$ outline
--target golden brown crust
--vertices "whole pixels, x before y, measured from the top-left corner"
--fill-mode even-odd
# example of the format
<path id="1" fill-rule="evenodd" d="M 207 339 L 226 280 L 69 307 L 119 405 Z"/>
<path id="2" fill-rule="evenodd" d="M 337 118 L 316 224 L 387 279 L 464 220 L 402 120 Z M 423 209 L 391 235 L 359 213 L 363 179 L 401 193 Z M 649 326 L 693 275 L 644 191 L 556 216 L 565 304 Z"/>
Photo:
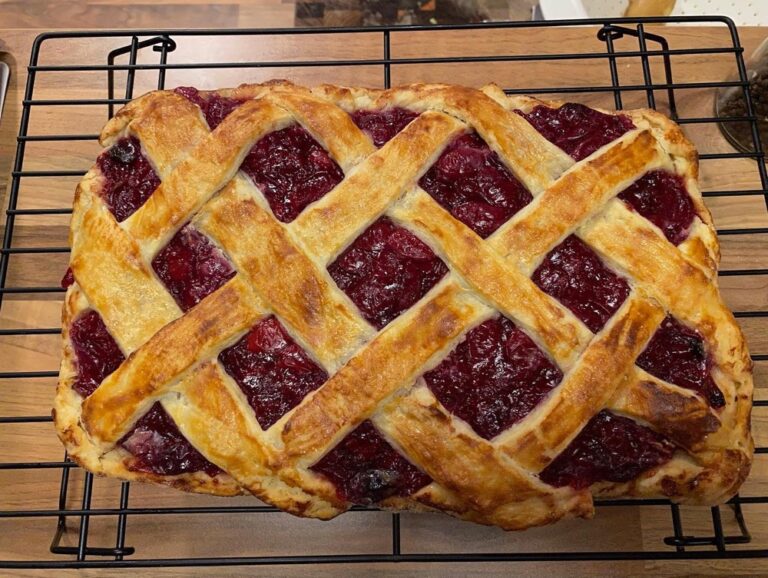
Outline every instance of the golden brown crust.
<path id="1" fill-rule="evenodd" d="M 343 293 L 339 292 L 326 272 L 315 265 L 292 239 L 288 231 L 275 220 L 268 208 L 260 206 L 253 198 L 249 185 L 241 178 L 236 178 L 221 191 L 198 216 L 194 223 L 204 232 L 227 249 L 231 260 L 260 298 L 300 337 L 300 341 L 317 355 L 318 360 L 329 370 L 337 371 L 340 360 L 345 360 L 372 336 L 373 330 L 358 314 L 354 305 Z M 259 231 L 253 235 L 243 235 L 243 231 Z M 295 299 L 296 292 L 302 295 L 301 299 Z"/>
<path id="2" fill-rule="evenodd" d="M 400 135 L 369 156 L 332 191 L 304 211 L 291 227 L 296 235 L 306 240 L 307 249 L 322 258 L 333 257 L 352 241 L 362 228 L 367 227 L 396 199 L 412 186 L 436 159 L 450 140 L 466 128 L 457 120 L 442 113 L 429 112 L 422 115 L 404 129 Z"/>
<path id="3" fill-rule="evenodd" d="M 479 236 L 455 219 L 425 192 L 418 190 L 392 207 L 391 214 L 403 224 L 414 228 L 463 279 L 484 300 L 497 310 L 514 319 L 532 334 L 564 369 L 570 368 L 581 352 L 582 346 L 591 335 L 584 325 L 566 308 L 548 296 L 516 268 L 508 267 L 501 256 L 489 248 Z"/>
<path id="4" fill-rule="evenodd" d="M 524 467 L 539 472 L 551 462 L 579 432 L 586 416 L 591 417 L 604 408 L 618 387 L 624 384 L 622 377 L 633 370 L 634 361 L 641 352 L 664 317 L 663 310 L 655 304 L 639 295 L 630 296 L 609 321 L 606 326 L 590 343 L 579 359 L 577 364 L 564 378 L 559 387 L 558 395 L 552 395 L 532 411 L 532 419 L 524 420 L 499 436 L 500 447 L 509 456 Z"/>
<path id="5" fill-rule="evenodd" d="M 465 329 L 488 310 L 470 297 L 456 283 L 443 283 L 432 290 L 422 305 L 414 307 L 389 325 L 320 388 L 299 406 L 284 426 L 282 435 L 285 459 L 291 461 L 299 460 L 311 464 L 347 433 L 370 415 L 382 400 L 396 390 L 414 381 L 433 357 L 454 343 Z"/>
<path id="6" fill-rule="evenodd" d="M 200 359 L 207 359 L 220 350 L 222 343 L 230 344 L 234 337 L 245 331 L 261 316 L 239 278 L 235 278 L 205 299 L 187 314 L 167 324 L 142 346 L 131 354 L 121 366 L 104 380 L 94 393 L 83 402 L 81 420 L 91 435 L 107 443 L 113 443 L 120 439 L 130 427 L 153 403 L 174 386 L 178 378 L 198 364 Z"/>
<path id="7" fill-rule="evenodd" d="M 56 429 L 73 459 L 94 473 L 170 485 L 184 490 L 226 495 L 248 492 L 293 514 L 328 519 L 349 508 L 330 482 L 308 468 L 366 418 L 399 451 L 434 480 L 411 496 L 386 498 L 383 508 L 445 512 L 463 519 L 513 530 L 550 523 L 566 516 L 592 516 L 592 496 L 667 497 L 682 503 L 719 504 L 735 493 L 749 471 L 753 449 L 749 428 L 752 388 L 751 363 L 741 331 L 721 299 L 716 283 L 719 250 L 711 218 L 698 189 L 697 152 L 676 124 L 652 110 L 626 111 L 636 128 L 578 163 L 543 137 L 514 110 L 563 104 L 507 95 L 493 85 L 478 90 L 446 85 L 414 85 L 384 91 L 326 86 L 310 89 L 278 81 L 218 91 L 221 95 L 247 100 L 211 132 L 197 106 L 169 90 L 152 92 L 127 104 L 103 129 L 100 142 L 107 147 L 125 134 L 137 134 L 162 183 L 146 203 L 123 223 L 117 223 L 100 198 L 101 176 L 95 166 L 78 185 L 71 228 L 72 266 L 77 282 L 66 293 L 63 312 L 63 358 L 54 409 Z M 485 440 L 440 404 L 418 376 L 439 363 L 471 328 L 493 315 L 498 310 L 522 327 L 564 371 L 563 382 L 532 413 L 492 440 Z M 384 213 L 416 234 L 447 262 L 452 272 L 416 305 L 377 334 L 330 278 L 325 267 L 366 227 Z M 452 217 L 416 184 L 453 137 L 475 129 L 534 196 L 534 200 L 485 241 Z M 260 427 L 242 392 L 216 361 L 219 351 L 237 341 L 260 317 L 276 314 L 293 336 L 332 377 L 266 431 Z M 679 447 L 673 459 L 627 483 L 600 483 L 582 491 L 545 485 L 537 475 L 604 407 L 636 419 L 671 438 Z M 237 170 L 248 149 L 265 134 L 296 122 L 305 127 L 341 167 L 346 179 L 287 226 L 276 221 L 258 188 Z M 631 282 L 632 294 L 599 334 L 593 335 L 571 312 L 536 287 L 528 277 L 545 255 L 569 234 L 577 235 Z M 184 315 L 148 264 L 179 228 L 189 221 L 227 251 L 239 274 Z M 656 379 L 633 364 L 667 313 L 700 332 L 713 362 L 713 377 L 727 399 L 725 407 L 714 411 L 699 394 Z M 130 454 L 116 443 L 154 402 L 159 401 L 188 440 L 224 473 L 212 477 L 202 472 L 165 476 L 135 471 Z M 676 248 L 650 223 L 613 197 L 646 172 L 659 167 L 682 175 L 698 214 L 686 241 Z M 68 330 L 74 318 L 89 307 L 98 311 L 127 359 L 86 401 L 72 388 L 78 370 Z M 421 115 L 378 151 L 349 118 L 350 111 L 392 106 L 405 107 Z"/>
<path id="8" fill-rule="evenodd" d="M 81 411 L 83 399 L 72 387 L 77 374 L 76 362 L 69 335 L 69 330 L 72 320 L 90 306 L 77 285 L 72 285 L 68 290 L 65 296 L 62 318 L 62 332 L 64 344 L 59 380 L 52 414 L 58 435 L 68 451 L 69 457 L 84 468 L 96 474 L 134 481 L 152 482 L 170 486 L 185 491 L 225 496 L 232 496 L 245 493 L 244 488 L 227 474 L 211 477 L 201 472 L 172 476 L 158 475 L 137 470 L 131 467 L 131 455 L 124 450 L 114 449 L 105 453 L 84 429 L 81 422 Z"/>
<path id="9" fill-rule="evenodd" d="M 633 373 L 629 373 L 623 378 L 630 383 L 619 389 L 616 396 L 609 405 L 617 411 L 646 421 L 656 430 L 662 433 L 684 448 L 692 449 L 708 435 L 718 430 L 721 426 L 720 420 L 716 414 L 702 398 L 690 391 L 665 383 L 644 371 L 636 367 Z"/>
<path id="10" fill-rule="evenodd" d="M 507 255 L 514 254 L 518 266 L 530 273 L 552 247 L 573 232 L 573 228 L 603 207 L 607 201 L 662 161 L 659 147 L 648 131 L 642 131 L 607 146 L 604 154 L 588 159 L 566 172 L 533 203 L 519 212 L 494 235 L 491 243 L 496 250 Z"/>

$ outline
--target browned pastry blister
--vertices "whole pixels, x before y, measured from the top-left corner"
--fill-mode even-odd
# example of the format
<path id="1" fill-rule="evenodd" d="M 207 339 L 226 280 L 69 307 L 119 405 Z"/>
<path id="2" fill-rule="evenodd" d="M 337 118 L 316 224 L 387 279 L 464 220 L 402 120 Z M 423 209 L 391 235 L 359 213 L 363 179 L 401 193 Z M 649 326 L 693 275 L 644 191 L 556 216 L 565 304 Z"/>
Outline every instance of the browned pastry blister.
<path id="1" fill-rule="evenodd" d="M 107 148 L 129 134 L 138 138 L 161 183 L 144 204 L 120 223 L 102 200 L 102 173 L 97 165 L 78 184 L 71 227 L 71 266 L 76 282 L 67 289 L 63 312 L 63 357 L 54 410 L 56 428 L 71 458 L 91 472 L 217 495 L 248 493 L 295 515 L 330 519 L 353 505 L 314 466 L 366 419 L 392 448 L 432 481 L 409 494 L 385 497 L 378 505 L 395 509 L 444 512 L 466 520 L 517 530 L 593 513 L 593 497 L 668 497 L 681 504 L 720 504 L 734 495 L 749 471 L 753 450 L 750 428 L 752 388 L 751 361 L 741 332 L 716 286 L 719 249 L 710 215 L 699 192 L 697 153 L 676 124 L 653 110 L 623 111 L 635 127 L 578 162 L 543 136 L 521 115 L 541 105 L 557 109 L 562 103 L 506 95 L 493 84 L 480 90 L 448 85 L 415 85 L 386 90 L 321 86 L 310 90 L 284 81 L 215 91 L 221 97 L 245 101 L 211 131 L 198 105 L 174 91 L 155 91 L 129 102 L 104 128 L 99 142 Z M 440 402 L 422 376 L 440 364 L 474 327 L 499 314 L 513 321 L 562 372 L 562 381 L 523 418 L 488 440 Z M 449 272 L 414 305 L 380 329 L 368 322 L 326 269 L 366 228 L 383 216 L 412 232 L 444 262 Z M 474 130 L 534 199 L 485 239 L 442 207 L 418 182 L 450 143 Z M 218 354 L 237 343 L 256 323 L 273 316 L 329 378 L 267 429 L 261 427 L 244 393 L 222 365 Z M 602 409 L 627 417 L 674 443 L 673 457 L 624 482 L 599 481 L 588 487 L 552 486 L 538 477 Z M 299 123 L 329 154 L 345 178 L 288 224 L 277 219 L 256 184 L 239 169 L 250 149 L 265 135 Z M 582 240 L 629 283 L 630 294 L 601 330 L 594 334 L 571 310 L 539 288 L 530 278 L 546 255 L 571 234 Z M 185 313 L 152 269 L 152 260 L 188 222 L 225 252 L 237 274 Z M 669 315 L 701 335 L 724 406 L 713 408 L 699 392 L 666 382 L 635 364 L 664 319 Z M 167 476 L 138 468 L 120 440 L 157 401 L 185 437 L 221 473 L 189 472 Z M 677 246 L 616 195 L 651 170 L 666 170 L 681 177 L 697 213 L 686 239 Z M 86 310 L 96 310 L 126 359 L 85 399 L 74 388 L 79 366 L 70 336 L 71 323 Z M 380 149 L 352 120 L 352 112 L 398 107 L 419 115 Z"/>

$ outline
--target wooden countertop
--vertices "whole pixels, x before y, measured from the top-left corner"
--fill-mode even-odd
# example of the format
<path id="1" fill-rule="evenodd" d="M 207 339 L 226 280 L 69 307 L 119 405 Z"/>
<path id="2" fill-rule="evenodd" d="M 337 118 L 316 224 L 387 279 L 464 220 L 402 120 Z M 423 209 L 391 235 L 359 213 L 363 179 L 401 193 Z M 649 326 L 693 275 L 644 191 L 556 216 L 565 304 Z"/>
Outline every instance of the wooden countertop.
<path id="1" fill-rule="evenodd" d="M 130 516 L 126 543 L 137 548 L 137 557 L 351 553 L 388 553 L 391 543 L 388 513 L 350 513 L 328 523 L 301 520 L 282 514 Z M 569 521 L 550 527 L 513 534 L 460 522 L 438 515 L 402 515 L 403 552 L 577 551 L 582 550 L 669 550 L 660 540 L 672 532 L 669 507 L 602 507 L 593 521 Z M 437 564 L 433 565 L 299 566 L 199 569 L 179 569 L 1 572 L 15 576 L 164 576 L 384 575 L 529 575 L 624 574 L 635 575 L 723 574 L 745 573 L 768 574 L 768 560 L 729 560 L 725 561 Z M 456 55 L 466 53 L 469 45 L 476 54 L 604 51 L 591 28 L 573 28 L 565 30 L 524 30 L 478 33 L 394 33 L 392 54 L 399 56 L 426 54 Z M 583 60 L 568 62 L 418 66 L 404 66 L 393 71 L 393 83 L 440 80 L 476 85 L 492 79 L 504 86 L 610 85 L 606 62 Z M 264 38 L 201 40 L 181 38 L 171 61 L 271 58 L 344 58 L 354 54 L 380 56 L 380 39 L 370 34 L 340 41 L 331 37 L 296 40 Z M 183 84 L 211 87 L 281 76 L 308 83 L 327 81 L 342 84 L 381 85 L 380 67 L 362 67 L 354 69 L 280 69 L 177 71 L 168 72 L 168 87 Z M 0 127 L 0 191 L 5 192 L 15 147 L 29 52 L 36 30 L 0 30 L 0 51 L 9 52 L 14 74 Z M 0 471 L 0 510 L 54 508 L 57 504 L 59 469 Z M 60 461 L 63 452 L 50 423 L 0 426 L 0 461 Z M 0 519 L 0 559 L 58 559 L 47 552 L 56 524 L 52 517 L 19 520 Z M 59 355 L 58 335 L 0 336 L 0 372 L 57 369 Z M 105 106 L 35 107 L 30 124 L 30 134 L 97 133 L 106 118 Z M 0 379 L 0 416 L 48 415 L 56 379 L 25 379 Z M 7 295 L 0 314 L 0 328 L 55 328 L 59 325 L 60 295 Z M 99 150 L 96 142 L 29 142 L 24 170 L 87 169 Z M 35 98 L 105 98 L 104 72 L 73 74 L 38 74 Z M 762 197 L 707 198 L 718 228 L 768 227 L 768 214 Z M 743 159 L 702 161 L 702 190 L 759 189 L 756 163 Z M 66 268 L 67 254 L 12 256 L 8 286 L 55 285 Z M 67 215 L 18 217 L 14 234 L 14 247 L 59 246 L 67 244 Z M 718 82 L 735 72 L 733 56 L 725 54 L 674 57 L 674 82 Z M 77 176 L 58 179 L 24 178 L 20 207 L 47 208 L 70 206 Z M 253 505 L 253 498 L 216 499 L 137 484 L 131 486 L 131 506 Z M 722 235 L 722 269 L 768 267 L 767 236 Z M 723 277 L 720 282 L 726 299 L 734 310 L 768 310 L 768 277 Z M 64 51 L 44 44 L 42 63 L 84 62 L 103 63 L 106 52 L 121 42 L 88 39 L 71 42 Z M 730 44 L 724 28 L 668 27 L 661 30 L 673 48 Z M 677 90 L 681 117 L 711 116 L 713 89 Z M 684 128 L 703 153 L 733 151 L 713 124 L 689 124 Z M 768 547 L 768 506 L 747 506 L 744 511 L 755 542 L 750 547 Z M 741 319 L 753 352 L 768 353 L 768 326 L 764 319 Z M 96 480 L 92 507 L 118 508 L 119 483 L 113 480 Z M 115 516 L 92 518 L 90 546 L 114 545 Z M 759 457 L 742 495 L 768 494 L 768 460 Z M 711 531 L 708 509 L 682 508 L 686 533 L 699 534 Z M 635 58 L 619 60 L 618 71 L 623 84 L 643 83 L 640 62 Z M 767 34 L 766 29 L 748 28 L 739 31 L 748 55 Z M 768 445 L 768 412 L 755 411 L 754 428 L 759 445 Z M 768 362 L 759 362 L 755 374 L 758 398 L 768 397 Z M 608 94 L 574 94 L 571 99 L 612 108 L 612 95 Z M 73 470 L 69 506 L 79 508 L 83 475 Z M 136 78 L 135 94 L 154 88 L 156 76 L 141 71 Z M 643 106 L 645 93 L 640 91 L 625 94 L 625 107 Z M 731 511 L 722 509 L 727 532 L 737 531 Z M 76 519 L 71 519 L 65 543 L 76 543 Z M 651 64 L 656 82 L 663 82 L 655 59 Z M 656 91 L 662 111 L 665 105 L 664 92 Z M 623 40 L 626 51 L 636 46 Z M 150 51 L 141 57 L 157 58 Z"/>

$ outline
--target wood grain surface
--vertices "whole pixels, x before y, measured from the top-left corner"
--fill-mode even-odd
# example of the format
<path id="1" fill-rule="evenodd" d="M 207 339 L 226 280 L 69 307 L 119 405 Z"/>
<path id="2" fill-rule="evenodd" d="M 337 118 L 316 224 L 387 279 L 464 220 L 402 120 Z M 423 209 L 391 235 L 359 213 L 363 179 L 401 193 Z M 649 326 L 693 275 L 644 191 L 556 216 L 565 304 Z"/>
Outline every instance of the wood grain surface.
<path id="1" fill-rule="evenodd" d="M 127 544 L 136 548 L 134 558 L 391 552 L 390 514 L 350 513 L 330 522 L 300 520 L 285 514 L 132 515 L 128 522 Z M 402 515 L 403 553 L 671 550 L 661 540 L 672 533 L 669 507 L 603 507 L 592 521 L 570 521 L 517 534 L 463 523 L 441 515 Z M 768 574 L 768 560 L 731 560 L 727 561 L 435 564 L 297 566 L 201 569 L 93 570 L 0 572 L 4 576 L 215 576 L 466 575 L 613 575 Z M 176 38 L 178 49 L 169 57 L 171 62 L 337 59 L 381 55 L 381 36 L 372 33 L 355 36 Z M 595 39 L 595 29 L 580 27 L 566 30 L 534 30 L 392 34 L 393 56 L 581 52 L 603 52 L 605 46 Z M 392 82 L 442 81 L 478 85 L 492 80 L 505 87 L 610 86 L 611 76 L 604 60 L 576 60 L 529 63 L 416 65 L 394 67 Z M 170 70 L 166 86 L 188 85 L 209 88 L 282 77 L 305 83 L 321 82 L 381 86 L 380 66 Z M 36 30 L 0 30 L 0 51 L 6 51 L 13 68 L 12 84 L 0 126 L 0 191 L 6 192 L 15 148 L 29 52 Z M 58 500 L 59 469 L 0 471 L 0 510 L 55 508 Z M 61 460 L 63 452 L 51 424 L 0 424 L 0 462 Z M 47 552 L 56 525 L 53 518 L 0 519 L 0 559 L 61 559 Z M 108 117 L 105 105 L 33 106 L 28 132 L 32 134 L 96 134 Z M 0 336 L 0 372 L 58 369 L 60 336 L 54 335 Z M 61 294 L 9 294 L 0 310 L 0 329 L 58 328 Z M 86 170 L 100 150 L 95 141 L 28 142 L 23 170 Z M 0 416 L 49 415 L 55 378 L 32 379 L 0 379 Z M 106 98 L 105 72 L 41 73 L 36 78 L 34 99 Z M 12 254 L 7 286 L 56 286 L 65 270 L 68 254 Z M 702 187 L 705 191 L 755 189 L 760 186 L 755 162 L 746 159 L 702 160 Z M 768 214 L 762 196 L 707 198 L 718 229 L 768 226 Z M 18 216 L 13 237 L 13 247 L 67 246 L 68 215 Z M 40 64 L 104 63 L 107 51 L 126 43 L 125 38 L 45 42 Z M 23 177 L 18 208 L 70 207 L 77 177 Z M 736 71 L 732 53 L 673 57 L 674 82 L 719 82 Z M 768 235 L 725 235 L 721 237 L 722 269 L 768 267 Z M 183 494 L 140 484 L 131 486 L 131 507 L 255 504 L 253 498 L 222 499 Z M 721 286 L 727 302 L 736 310 L 768 310 L 768 276 L 722 277 Z M 665 27 L 662 31 L 673 48 L 730 45 L 725 28 Z M 676 90 L 681 117 L 710 116 L 713 105 L 713 89 Z M 714 124 L 691 124 L 684 127 L 702 153 L 733 152 Z M 768 506 L 744 506 L 754 547 L 768 548 Z M 115 540 L 116 516 L 92 517 L 89 546 L 113 546 Z M 759 455 L 742 494 L 748 496 L 768 495 L 768 458 Z M 120 482 L 101 478 L 95 482 L 92 507 L 118 508 Z M 768 353 L 768 333 L 765 319 L 741 319 L 753 353 Z M 709 509 L 682 508 L 686 534 L 712 533 Z M 623 85 L 643 83 L 643 72 L 639 58 L 619 59 L 617 70 Z M 571 100 L 613 108 L 611 92 L 567 94 Z M 754 431 L 759 445 L 768 445 L 768 414 L 763 407 L 754 413 Z M 758 399 L 768 398 L 768 362 L 759 362 L 755 374 Z M 157 71 L 139 71 L 135 80 L 135 95 L 156 87 Z M 748 55 L 766 35 L 764 28 L 740 30 Z M 83 478 L 82 471 L 73 470 L 68 507 L 78 508 Z M 644 91 L 625 93 L 626 108 L 645 105 Z M 70 519 L 65 544 L 77 544 L 77 518 Z M 729 533 L 738 531 L 731 511 L 723 508 L 724 523 Z M 651 59 L 654 81 L 663 82 L 658 61 Z M 156 62 L 157 53 L 144 51 L 138 62 Z M 656 91 L 660 110 L 668 109 L 665 92 Z M 618 49 L 637 50 L 631 40 L 621 40 Z M 117 73 L 117 90 L 124 90 L 125 73 Z"/>

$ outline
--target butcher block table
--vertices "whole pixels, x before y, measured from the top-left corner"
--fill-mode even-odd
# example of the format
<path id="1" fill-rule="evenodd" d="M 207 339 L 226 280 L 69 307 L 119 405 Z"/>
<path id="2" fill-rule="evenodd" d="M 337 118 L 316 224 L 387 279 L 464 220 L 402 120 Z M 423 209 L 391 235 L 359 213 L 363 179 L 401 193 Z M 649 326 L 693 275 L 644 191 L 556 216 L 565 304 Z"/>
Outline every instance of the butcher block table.
<path id="1" fill-rule="evenodd" d="M 137 549 L 132 558 L 362 554 L 389 554 L 392 550 L 391 514 L 353 511 L 330 522 L 298 519 L 283 513 L 258 513 L 130 515 L 125 544 Z M 675 551 L 662 540 L 673 533 L 669 506 L 600 507 L 593 521 L 573 520 L 520 533 L 507 533 L 437 515 L 402 514 L 400 524 L 402 553 L 564 552 Z M 429 575 L 553 575 L 603 574 L 654 575 L 768 573 L 768 559 L 731 559 L 727 560 L 538 562 L 400 563 L 152 569 L 0 570 L 2 576 L 250 576 Z M 413 33 L 392 36 L 392 56 L 605 52 L 594 27 L 567 28 Z M 351 36 L 174 38 L 178 45 L 169 62 L 381 57 L 381 34 Z M 610 69 L 606 60 L 551 61 L 400 66 L 392 69 L 392 84 L 421 81 L 443 81 L 478 86 L 492 80 L 504 87 L 611 85 Z M 167 71 L 166 86 L 191 85 L 206 88 L 284 77 L 298 82 L 382 86 L 381 65 L 352 68 L 204 69 Z M 0 50 L 7 53 L 14 72 L 0 127 L 0 192 L 5 206 L 21 113 L 26 67 L 36 30 L 0 30 Z M 56 509 L 61 469 L 0 469 L 0 511 Z M 56 527 L 55 517 L 0 518 L 0 560 L 75 560 L 48 552 Z M 63 452 L 51 422 L 0 425 L 0 462 L 61 462 Z M 0 335 L 0 376 L 11 372 L 55 370 L 59 365 L 60 337 L 53 332 L 29 335 L 6 335 Z M 0 314 L 0 329 L 58 328 L 62 293 L 6 293 Z M 107 119 L 106 105 L 33 107 L 28 134 L 96 134 Z M 27 142 L 24 171 L 86 170 L 100 150 L 96 141 Z M 0 416 L 44 416 L 50 413 L 56 378 L 0 379 Z M 106 73 L 102 71 L 37 75 L 35 99 L 105 99 Z M 12 254 L 6 286 L 48 286 L 57 285 L 67 267 L 67 252 Z M 706 199 L 718 229 L 768 228 L 768 213 L 762 196 L 715 196 Z M 129 505 L 133 508 L 255 505 L 255 497 L 219 498 L 186 494 L 151 485 L 131 484 Z M 702 160 L 701 183 L 704 191 L 753 190 L 761 187 L 754 159 Z M 56 247 L 67 245 L 68 214 L 17 216 L 12 247 Z M 40 64 L 105 63 L 106 54 L 127 40 L 90 38 L 43 45 Z M 23 178 L 19 209 L 70 207 L 78 176 L 55 178 Z M 674 82 L 719 82 L 736 73 L 733 54 L 698 55 L 673 58 Z M 721 235 L 723 270 L 768 268 L 768 235 Z M 768 276 L 721 277 L 722 292 L 731 309 L 742 311 L 768 310 Z M 649 27 L 666 37 L 672 49 L 732 44 L 726 27 Z M 681 117 L 704 117 L 712 115 L 714 88 L 675 90 Z M 701 153 L 734 152 L 713 123 L 684 125 Z M 743 507 L 753 543 L 728 549 L 768 548 L 768 505 L 751 505 Z M 89 547 L 114 547 L 117 515 L 90 517 Z M 121 484 L 114 479 L 95 479 L 91 508 L 119 508 Z M 764 318 L 742 318 L 741 322 L 753 353 L 768 353 L 768 325 Z M 680 510 L 686 534 L 712 535 L 711 510 L 684 507 Z M 768 459 L 758 455 L 742 496 L 768 495 Z M 618 59 L 616 72 L 623 85 L 644 83 L 640 58 Z M 758 446 L 768 446 L 768 410 L 759 407 L 752 421 Z M 81 508 L 83 471 L 71 469 L 68 508 Z M 571 94 L 572 100 L 613 109 L 612 92 Z M 746 28 L 739 31 L 747 56 L 764 39 L 768 29 Z M 768 362 L 760 361 L 755 368 L 756 399 L 768 398 Z M 157 70 L 136 73 L 134 95 L 156 88 Z M 625 108 L 646 106 L 645 90 L 623 93 Z M 62 545 L 76 545 L 79 517 L 69 517 Z M 731 508 L 721 508 L 726 535 L 739 534 Z M 659 56 L 649 63 L 656 83 L 664 82 Z M 115 73 L 116 96 L 125 93 L 125 71 Z M 669 110 L 665 90 L 655 93 L 660 111 Z M 636 39 L 623 39 L 616 49 L 637 50 Z M 139 62 L 157 62 L 157 52 L 141 51 Z"/>

